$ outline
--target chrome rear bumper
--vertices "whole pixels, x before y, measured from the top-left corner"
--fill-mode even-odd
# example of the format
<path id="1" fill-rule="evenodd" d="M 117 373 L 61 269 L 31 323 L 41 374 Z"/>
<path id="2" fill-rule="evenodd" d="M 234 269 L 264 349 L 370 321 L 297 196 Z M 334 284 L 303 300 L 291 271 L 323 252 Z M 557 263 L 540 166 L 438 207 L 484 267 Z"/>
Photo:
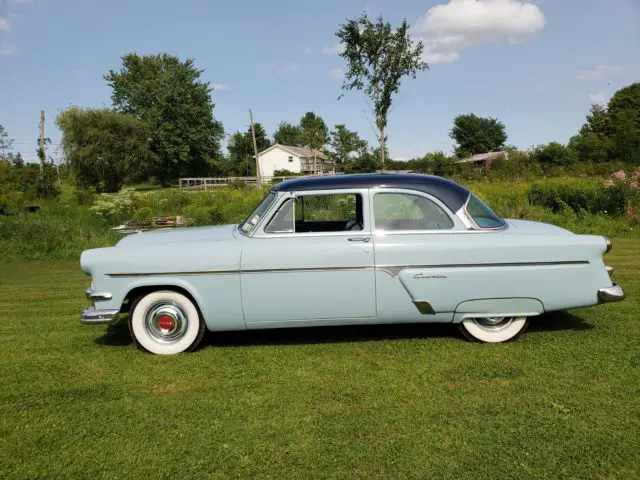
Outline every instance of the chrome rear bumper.
<path id="1" fill-rule="evenodd" d="M 92 325 L 95 324 L 107 324 L 115 321 L 119 313 L 118 309 L 113 310 L 99 309 L 95 309 L 93 306 L 84 310 L 80 320 L 82 324 Z"/>
<path id="2" fill-rule="evenodd" d="M 605 288 L 598 290 L 598 298 L 600 303 L 604 303 L 620 301 L 625 298 L 625 294 L 621 286 L 615 283 L 612 287 Z"/>

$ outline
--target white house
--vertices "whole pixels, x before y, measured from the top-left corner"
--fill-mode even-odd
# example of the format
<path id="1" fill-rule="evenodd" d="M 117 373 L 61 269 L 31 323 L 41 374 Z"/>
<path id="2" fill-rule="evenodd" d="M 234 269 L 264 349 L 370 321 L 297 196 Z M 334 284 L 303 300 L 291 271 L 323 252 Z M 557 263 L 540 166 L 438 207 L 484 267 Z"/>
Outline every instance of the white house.
<path id="1" fill-rule="evenodd" d="M 319 175 L 335 173 L 335 163 L 331 160 L 322 152 L 316 149 L 288 146 L 279 144 L 275 144 L 258 154 L 258 158 L 261 177 L 273 177 L 276 170 L 287 170 L 294 173 L 317 174 Z"/>

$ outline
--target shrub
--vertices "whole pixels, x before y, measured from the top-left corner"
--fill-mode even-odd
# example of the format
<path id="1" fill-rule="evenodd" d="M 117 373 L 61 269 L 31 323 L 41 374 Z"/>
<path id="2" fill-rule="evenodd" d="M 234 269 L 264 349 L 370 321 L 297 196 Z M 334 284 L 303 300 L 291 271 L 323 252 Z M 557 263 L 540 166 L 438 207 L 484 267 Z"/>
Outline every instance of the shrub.
<path id="1" fill-rule="evenodd" d="M 148 226 L 152 224 L 154 216 L 151 208 L 146 206 L 136 210 L 134 217 L 139 224 L 143 226 Z"/>
<path id="2" fill-rule="evenodd" d="M 631 207 L 637 204 L 637 190 L 632 189 L 625 183 L 619 182 L 610 187 L 605 187 L 603 183 L 599 181 L 576 179 L 570 180 L 550 179 L 543 182 L 537 182 L 533 184 L 529 193 L 529 199 L 532 204 L 547 208 L 554 212 L 562 212 L 567 207 L 576 213 L 585 212 L 598 215 L 625 216 Z"/>
<path id="3" fill-rule="evenodd" d="M 35 213 L 22 213 L 6 217 L 0 217 L 0 260 L 4 261 L 15 258 L 39 259 L 50 258 L 77 258 L 84 249 L 113 245 L 121 237 L 117 233 L 110 231 L 104 220 L 91 215 L 86 207 L 66 206 L 51 202 L 43 205 L 40 211 Z"/>

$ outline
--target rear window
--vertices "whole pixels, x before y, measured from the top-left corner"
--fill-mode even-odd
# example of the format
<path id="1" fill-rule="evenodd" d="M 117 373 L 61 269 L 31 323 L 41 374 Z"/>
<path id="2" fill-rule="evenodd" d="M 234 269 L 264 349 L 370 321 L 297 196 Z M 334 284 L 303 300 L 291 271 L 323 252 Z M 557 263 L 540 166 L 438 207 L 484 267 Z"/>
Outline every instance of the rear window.
<path id="1" fill-rule="evenodd" d="M 490 229 L 503 228 L 507 223 L 503 220 L 475 195 L 471 193 L 466 205 L 466 210 L 469 216 L 471 217 L 478 227 L 483 228 Z"/>

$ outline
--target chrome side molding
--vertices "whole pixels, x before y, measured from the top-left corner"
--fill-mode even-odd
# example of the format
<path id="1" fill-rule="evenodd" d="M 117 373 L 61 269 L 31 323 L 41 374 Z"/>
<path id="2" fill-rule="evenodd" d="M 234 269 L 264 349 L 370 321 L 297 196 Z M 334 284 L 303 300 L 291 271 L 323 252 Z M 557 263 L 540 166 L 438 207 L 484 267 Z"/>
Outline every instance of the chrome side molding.
<path id="1" fill-rule="evenodd" d="M 617 284 L 612 284 L 614 285 L 610 287 L 604 288 L 598 290 L 598 298 L 601 303 L 606 303 L 620 301 L 625 298 L 625 294 L 621 286 Z"/>
<path id="2" fill-rule="evenodd" d="M 111 293 L 103 292 L 96 292 L 91 288 L 90 288 L 86 290 L 86 297 L 92 300 L 108 300 L 112 299 L 112 295 Z"/>

